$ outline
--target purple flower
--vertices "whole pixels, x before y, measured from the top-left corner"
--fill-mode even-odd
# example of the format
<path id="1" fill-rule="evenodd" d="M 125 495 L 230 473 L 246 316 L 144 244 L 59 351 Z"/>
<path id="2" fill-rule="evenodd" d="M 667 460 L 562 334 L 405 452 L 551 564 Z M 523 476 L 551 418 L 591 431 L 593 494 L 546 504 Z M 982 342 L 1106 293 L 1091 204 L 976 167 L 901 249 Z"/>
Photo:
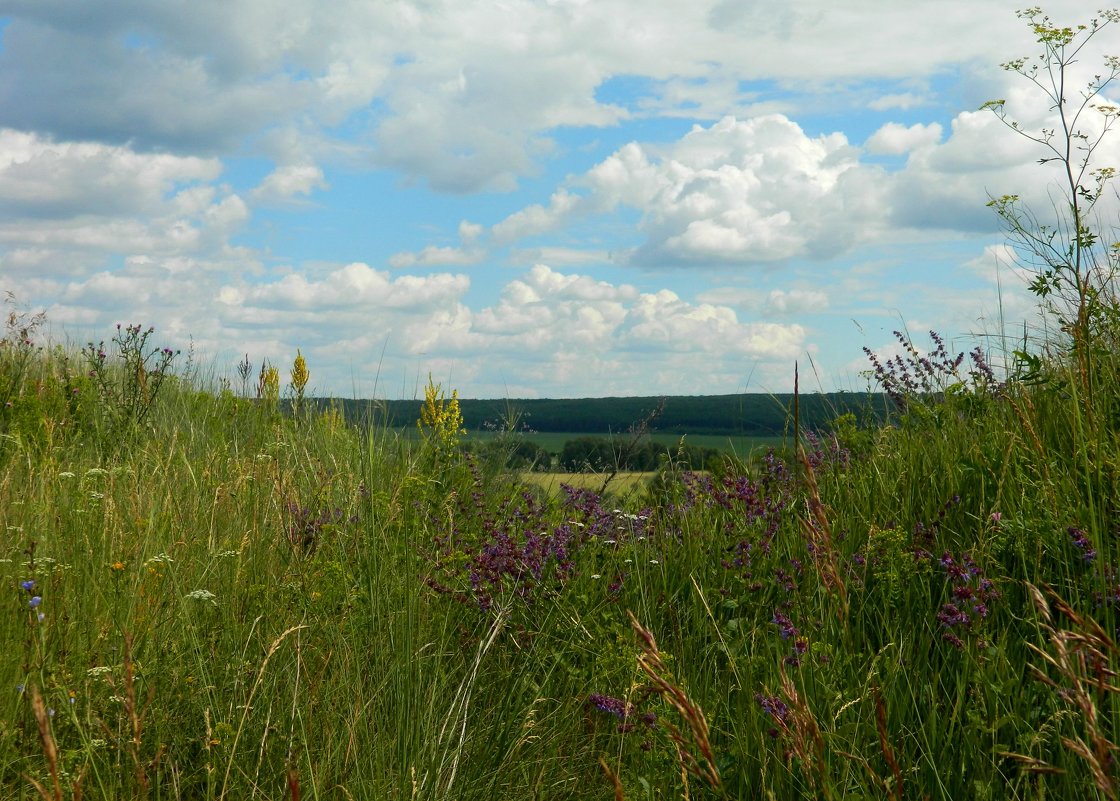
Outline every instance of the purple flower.
<path id="1" fill-rule="evenodd" d="M 762 710 L 784 726 L 790 713 L 789 707 L 779 696 L 766 696 L 760 693 L 755 696 L 756 701 Z M 773 737 L 778 737 L 778 732 L 772 729 L 769 733 Z"/>
<path id="2" fill-rule="evenodd" d="M 798 630 L 793 624 L 789 617 L 776 610 L 773 615 L 771 623 L 778 626 L 781 638 L 785 640 L 796 638 L 798 634 Z"/>
<path id="3" fill-rule="evenodd" d="M 970 622 L 969 614 L 959 609 L 955 604 L 947 603 L 942 606 L 941 611 L 937 614 L 937 618 L 944 626 L 949 628 L 957 626 L 967 627 Z"/>
<path id="4" fill-rule="evenodd" d="M 1074 546 L 1082 552 L 1082 559 L 1089 564 L 1095 560 L 1097 553 L 1093 547 L 1085 531 L 1077 527 L 1071 526 L 1066 530 Z"/>
<path id="5" fill-rule="evenodd" d="M 588 703 L 603 712 L 614 715 L 620 719 L 625 719 L 630 715 L 633 710 L 633 705 L 625 700 L 602 694 L 594 693 L 588 697 Z"/>
<path id="6" fill-rule="evenodd" d="M 41 604 L 42 600 L 41 596 L 33 596 L 29 602 L 29 607 L 33 609 L 37 608 Z"/>
<path id="7" fill-rule="evenodd" d="M 31 592 L 35 585 L 35 581 L 32 579 L 31 579 L 21 582 L 20 587 L 26 591 Z"/>

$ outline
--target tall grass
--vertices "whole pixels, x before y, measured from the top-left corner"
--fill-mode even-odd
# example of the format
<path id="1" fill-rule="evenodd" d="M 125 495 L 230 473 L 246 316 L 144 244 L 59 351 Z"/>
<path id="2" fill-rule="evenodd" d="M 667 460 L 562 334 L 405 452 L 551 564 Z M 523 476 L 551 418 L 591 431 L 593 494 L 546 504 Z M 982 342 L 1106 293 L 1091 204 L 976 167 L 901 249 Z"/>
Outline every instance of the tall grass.
<path id="1" fill-rule="evenodd" d="M 7 396 L 0 441 L 0 637 L 0 795 L 6 798 L 376 798 L 443 799 L 542 798 L 1115 798 L 1117 628 L 1120 369 L 1114 347 L 1096 349 L 1094 397 L 1079 397 L 1074 365 L 1048 361 L 1046 381 L 1030 386 L 966 380 L 949 393 L 908 395 L 890 426 L 806 437 L 802 459 L 771 457 L 750 468 L 730 460 L 721 473 L 673 475 L 624 500 L 574 488 L 555 496 L 434 440 L 345 426 L 336 414 L 281 414 L 276 402 L 199 389 L 169 374 L 142 419 L 106 413 L 78 355 L 29 346 L 10 336 L 0 353 Z"/>

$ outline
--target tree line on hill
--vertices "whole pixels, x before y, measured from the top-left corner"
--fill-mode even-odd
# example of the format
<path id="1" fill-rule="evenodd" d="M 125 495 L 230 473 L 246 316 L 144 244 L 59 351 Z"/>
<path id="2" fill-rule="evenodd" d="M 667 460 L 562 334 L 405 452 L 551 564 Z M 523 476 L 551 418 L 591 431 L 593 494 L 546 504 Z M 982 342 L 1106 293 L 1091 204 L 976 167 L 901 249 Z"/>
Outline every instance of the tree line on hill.
<path id="1" fill-rule="evenodd" d="M 794 395 L 753 393 L 709 396 L 621 397 L 566 399 L 459 399 L 460 408 L 466 430 L 522 430 L 607 435 L 626 433 L 661 407 L 649 429 L 680 434 L 779 436 L 791 428 L 794 403 Z M 798 401 L 801 427 L 825 430 L 834 419 L 852 413 L 860 426 L 872 425 L 885 419 L 891 401 L 882 393 L 860 392 L 801 394 Z M 420 400 L 318 399 L 318 403 L 340 406 L 348 422 L 402 427 L 414 425 L 420 411 Z"/>

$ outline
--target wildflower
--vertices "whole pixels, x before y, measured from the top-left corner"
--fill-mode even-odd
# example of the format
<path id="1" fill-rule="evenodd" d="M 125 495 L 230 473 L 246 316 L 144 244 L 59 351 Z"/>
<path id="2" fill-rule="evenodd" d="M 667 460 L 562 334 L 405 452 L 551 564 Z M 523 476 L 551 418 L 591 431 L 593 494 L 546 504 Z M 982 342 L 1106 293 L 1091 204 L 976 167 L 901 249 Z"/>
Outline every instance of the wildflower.
<path id="1" fill-rule="evenodd" d="M 799 633 L 798 629 L 795 627 L 789 617 L 776 610 L 773 615 L 771 623 L 778 626 L 780 635 L 783 640 L 789 640 L 797 637 Z"/>
<path id="2" fill-rule="evenodd" d="M 199 601 L 208 602 L 216 606 L 216 595 L 210 591 L 205 589 L 197 589 L 186 594 L 185 598 Z"/>
<path id="3" fill-rule="evenodd" d="M 111 570 L 116 571 L 124 571 L 125 567 L 124 563 L 120 561 L 115 561 L 110 567 Z"/>
<path id="4" fill-rule="evenodd" d="M 31 592 L 35 585 L 35 581 L 32 579 L 31 579 L 21 582 L 20 587 L 26 591 Z"/>
<path id="5" fill-rule="evenodd" d="M 786 728 L 786 722 L 790 714 L 790 710 L 788 706 L 782 699 L 777 696 L 766 696 L 760 693 L 754 697 L 761 709 L 777 722 L 783 729 Z M 770 728 L 766 733 L 772 738 L 778 738 L 781 732 L 776 728 Z"/>
<path id="6" fill-rule="evenodd" d="M 36 595 L 31 598 L 29 602 L 29 607 L 33 609 L 37 608 L 41 604 L 42 600 L 41 596 Z"/>
<path id="7" fill-rule="evenodd" d="M 1067 533 L 1075 547 L 1079 549 L 1082 553 L 1082 558 L 1085 562 L 1090 563 L 1096 559 L 1097 553 L 1087 535 L 1085 531 L 1077 527 L 1072 526 L 1067 529 Z"/>
<path id="8" fill-rule="evenodd" d="M 991 514 L 990 518 L 993 523 L 997 524 L 1001 521 L 1002 517 L 1002 513 L 997 511 Z"/>
<path id="9" fill-rule="evenodd" d="M 588 704 L 598 709 L 603 712 L 614 715 L 620 719 L 625 720 L 634 710 L 633 705 L 622 699 L 602 694 L 594 693 L 588 697 Z"/>

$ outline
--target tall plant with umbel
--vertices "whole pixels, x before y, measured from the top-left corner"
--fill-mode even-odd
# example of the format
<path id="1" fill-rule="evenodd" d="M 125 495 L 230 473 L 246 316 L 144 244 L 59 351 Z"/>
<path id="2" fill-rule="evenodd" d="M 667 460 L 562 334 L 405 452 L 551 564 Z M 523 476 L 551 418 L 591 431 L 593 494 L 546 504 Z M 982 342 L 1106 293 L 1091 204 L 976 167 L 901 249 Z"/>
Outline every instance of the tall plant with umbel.
<path id="1" fill-rule="evenodd" d="M 1024 77 L 1044 92 L 1054 119 L 1051 125 L 1032 131 L 1008 115 L 1003 99 L 987 101 L 982 107 L 990 110 L 1014 132 L 1042 146 L 1048 152 L 1039 163 L 1058 167 L 1056 206 L 1057 221 L 1047 223 L 1022 203 L 1019 195 L 1007 194 L 989 202 L 1003 221 L 1021 264 L 1035 274 L 1029 287 L 1057 317 L 1068 338 L 1085 402 L 1093 395 L 1093 351 L 1102 347 L 1101 337 L 1118 306 L 1113 280 L 1120 263 L 1120 244 L 1105 244 L 1094 221 L 1094 209 L 1117 170 L 1094 161 L 1103 142 L 1120 114 L 1120 107 L 1104 101 L 1104 92 L 1120 75 L 1120 56 L 1104 56 L 1104 69 L 1079 89 L 1072 86 L 1074 67 L 1090 42 L 1109 26 L 1120 21 L 1120 10 L 1102 11 L 1087 23 L 1071 27 L 1058 26 L 1036 6 L 1016 13 L 1028 23 L 1043 51 L 1036 57 L 1013 59 L 1000 66 Z M 1041 362 L 1024 351 L 1017 354 L 1027 378 L 1038 378 Z"/>

